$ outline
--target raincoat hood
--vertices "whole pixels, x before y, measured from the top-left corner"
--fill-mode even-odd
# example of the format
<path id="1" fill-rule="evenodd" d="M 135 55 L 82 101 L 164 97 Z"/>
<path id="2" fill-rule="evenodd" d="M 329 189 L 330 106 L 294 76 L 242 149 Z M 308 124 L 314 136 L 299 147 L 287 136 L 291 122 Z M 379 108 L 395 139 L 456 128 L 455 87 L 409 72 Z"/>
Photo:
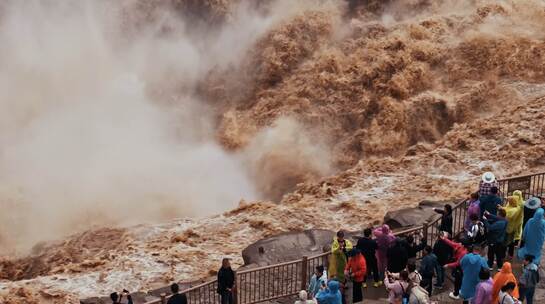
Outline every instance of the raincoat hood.
<path id="1" fill-rule="evenodd" d="M 512 273 L 512 267 L 510 263 L 509 262 L 505 262 L 502 267 L 500 272 L 506 274 Z"/>
<path id="2" fill-rule="evenodd" d="M 390 227 L 386 224 L 384 224 L 381 229 L 384 234 L 389 234 L 391 232 Z"/>
<path id="3" fill-rule="evenodd" d="M 515 198 L 517 205 L 523 204 L 524 201 L 522 191 L 518 190 L 517 190 L 513 192 L 513 197 Z"/>
<path id="4" fill-rule="evenodd" d="M 512 267 L 509 262 L 505 262 L 502 267 L 501 271 L 497 273 L 494 277 L 493 291 L 492 295 L 493 299 L 492 298 L 492 303 L 498 303 L 499 299 L 499 294 L 500 290 L 503 286 L 509 282 L 514 282 L 516 285 L 515 289 L 513 292 L 513 296 L 518 299 L 519 293 L 517 280 L 512 272 Z"/>
<path id="5" fill-rule="evenodd" d="M 481 256 L 478 254 L 471 253 L 467 255 L 468 260 L 471 265 L 477 265 L 481 263 Z"/>
<path id="6" fill-rule="evenodd" d="M 337 293 L 335 292 L 339 291 L 340 285 L 338 281 L 332 280 L 333 281 L 329 281 L 327 285 L 328 285 L 328 289 L 329 289 L 331 293 Z"/>
<path id="7" fill-rule="evenodd" d="M 534 220 L 539 221 L 544 219 L 544 214 L 545 212 L 543 208 L 538 208 L 540 209 L 537 209 L 533 217 Z"/>

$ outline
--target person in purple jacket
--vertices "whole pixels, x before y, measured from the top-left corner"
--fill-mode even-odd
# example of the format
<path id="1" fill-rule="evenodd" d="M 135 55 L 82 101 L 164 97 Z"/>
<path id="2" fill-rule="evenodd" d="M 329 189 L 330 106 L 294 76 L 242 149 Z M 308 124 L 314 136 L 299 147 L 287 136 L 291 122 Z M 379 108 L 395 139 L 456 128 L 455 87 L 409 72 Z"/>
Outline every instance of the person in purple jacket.
<path id="1" fill-rule="evenodd" d="M 464 224 L 464 228 L 466 232 L 470 231 L 473 224 L 471 220 L 471 215 L 475 215 L 480 217 L 480 207 L 479 194 L 476 192 L 471 194 L 468 207 L 467 214 Z"/>
<path id="2" fill-rule="evenodd" d="M 479 274 L 480 281 L 477 286 L 475 295 L 473 299 L 473 304 L 492 304 L 493 281 L 490 277 L 490 273 L 489 269 L 482 268 Z"/>

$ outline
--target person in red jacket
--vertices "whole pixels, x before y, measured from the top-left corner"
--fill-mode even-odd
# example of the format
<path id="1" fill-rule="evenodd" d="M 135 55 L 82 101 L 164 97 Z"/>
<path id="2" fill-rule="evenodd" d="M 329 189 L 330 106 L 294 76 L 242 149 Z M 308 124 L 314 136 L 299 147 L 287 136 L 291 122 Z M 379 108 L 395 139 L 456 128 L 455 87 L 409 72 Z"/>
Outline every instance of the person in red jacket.
<path id="1" fill-rule="evenodd" d="M 363 284 L 367 269 L 366 261 L 361 251 L 357 249 L 354 249 L 349 252 L 349 259 L 346 265 L 345 270 L 345 277 L 351 277 L 353 282 L 353 303 L 355 303 L 363 301 L 362 284 Z"/>
<path id="2" fill-rule="evenodd" d="M 439 237 L 448 245 L 453 249 L 453 257 L 454 261 L 450 263 L 444 265 L 445 268 L 453 269 L 453 275 L 455 280 L 454 285 L 454 291 L 449 294 L 449 297 L 456 300 L 460 299 L 459 294 L 462 282 L 463 277 L 463 273 L 460 264 L 461 259 L 468 253 L 467 249 L 461 244 L 448 239 L 444 234 Z"/>

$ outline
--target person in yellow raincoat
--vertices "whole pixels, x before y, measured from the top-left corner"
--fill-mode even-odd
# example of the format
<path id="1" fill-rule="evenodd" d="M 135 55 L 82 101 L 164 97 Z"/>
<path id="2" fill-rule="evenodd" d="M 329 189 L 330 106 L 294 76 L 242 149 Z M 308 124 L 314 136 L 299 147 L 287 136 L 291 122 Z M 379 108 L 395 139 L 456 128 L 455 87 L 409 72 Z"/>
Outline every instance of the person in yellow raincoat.
<path id="1" fill-rule="evenodd" d="M 509 196 L 505 205 L 503 208 L 506 212 L 506 218 L 508 222 L 506 230 L 506 241 L 505 243 L 508 247 L 508 255 L 511 259 L 514 253 L 514 249 L 518 242 L 520 241 L 522 233 L 523 212 L 524 202 L 522 196 L 522 192 L 517 190 L 513 192 L 513 196 Z"/>
<path id="2" fill-rule="evenodd" d="M 344 270 L 347 262 L 347 253 L 353 249 L 352 243 L 348 240 L 344 239 L 344 231 L 339 231 L 334 239 L 332 244 L 328 270 L 329 270 L 329 278 L 338 280 L 342 284 L 344 284 L 345 280 Z"/>

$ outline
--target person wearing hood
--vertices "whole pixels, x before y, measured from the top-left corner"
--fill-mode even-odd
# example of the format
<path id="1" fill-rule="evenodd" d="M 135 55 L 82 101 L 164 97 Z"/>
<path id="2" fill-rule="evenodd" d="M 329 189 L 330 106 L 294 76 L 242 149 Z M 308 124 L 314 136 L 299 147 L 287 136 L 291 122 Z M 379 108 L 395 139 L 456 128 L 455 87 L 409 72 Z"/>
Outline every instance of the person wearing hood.
<path id="1" fill-rule="evenodd" d="M 322 290 L 320 290 L 316 296 L 316 301 L 317 299 L 318 304 L 342 304 L 342 298 L 340 290 L 340 284 L 337 280 L 332 280 L 327 283 L 327 288 L 322 288 Z"/>
<path id="2" fill-rule="evenodd" d="M 534 256 L 534 263 L 539 265 L 540 261 L 542 248 L 545 240 L 545 228 L 544 209 L 538 208 L 535 213 L 532 219 L 529 220 L 524 228 L 521 241 L 525 244 L 517 252 L 519 259 L 523 259 L 526 255 L 530 255 Z"/>
<path id="3" fill-rule="evenodd" d="M 315 268 L 315 272 L 311 278 L 308 288 L 308 291 L 312 299 L 313 298 L 314 298 L 319 291 L 322 286 L 327 286 L 327 273 L 322 265 L 320 265 Z"/>
<path id="4" fill-rule="evenodd" d="M 490 277 L 490 270 L 482 268 L 479 273 L 479 277 L 480 281 L 476 288 L 475 296 L 472 304 L 492 304 L 493 281 Z"/>
<path id="5" fill-rule="evenodd" d="M 507 227 L 506 228 L 506 238 L 505 243 L 508 247 L 508 255 L 511 259 L 514 254 L 514 249 L 516 245 L 521 238 L 522 233 L 523 211 L 524 204 L 521 191 L 518 190 L 513 192 L 513 196 L 509 196 L 505 205 L 503 208 L 506 212 Z"/>
<path id="6" fill-rule="evenodd" d="M 293 304 L 316 304 L 315 300 L 309 299 L 308 300 L 308 295 L 306 291 L 305 290 L 301 290 L 299 293 L 299 299 Z"/>
<path id="7" fill-rule="evenodd" d="M 347 253 L 353 249 L 352 243 L 348 240 L 344 238 L 344 231 L 338 231 L 334 239 L 332 244 L 331 249 L 330 261 L 328 270 L 330 278 L 335 278 L 341 283 L 345 282 L 344 270 L 346 266 L 347 260 Z"/>
<path id="8" fill-rule="evenodd" d="M 393 247 L 392 245 L 387 251 L 388 271 L 396 273 L 400 272 L 406 268 L 408 260 L 408 255 L 406 247 L 403 240 L 397 238 Z"/>
<path id="9" fill-rule="evenodd" d="M 387 257 L 388 248 L 395 243 L 396 238 L 391 231 L 388 225 L 384 224 L 384 225 L 373 230 L 373 235 L 375 236 L 378 247 L 376 256 L 377 258 L 378 271 L 383 276 L 388 264 Z"/>
<path id="10" fill-rule="evenodd" d="M 446 264 L 442 267 L 453 269 L 454 283 L 454 288 L 453 292 L 449 293 L 449 297 L 456 300 L 460 300 L 459 293 L 462 285 L 463 275 L 462 269 L 460 263 L 462 259 L 468 252 L 466 248 L 460 243 L 455 242 L 450 240 L 444 235 L 440 235 L 441 240 L 442 240 L 448 245 L 452 248 L 453 252 L 454 262 Z"/>
<path id="11" fill-rule="evenodd" d="M 538 266 L 533 263 L 534 257 L 530 255 L 526 255 L 523 261 L 523 265 L 524 265 L 522 274 L 519 279 L 520 291 L 519 289 L 520 299 L 521 303 L 526 299 L 527 303 L 532 304 L 534 295 L 535 289 L 539 281 L 539 277 Z"/>
<path id="12" fill-rule="evenodd" d="M 472 215 L 476 215 L 476 216 L 480 217 L 480 206 L 479 195 L 476 191 L 470 195 L 470 197 L 468 203 L 468 207 L 466 217 L 464 223 L 464 229 L 466 233 L 470 231 L 472 224 L 471 219 L 470 219 Z"/>
<path id="13" fill-rule="evenodd" d="M 507 221 L 505 219 L 506 215 L 506 211 L 503 209 L 499 209 L 497 216 L 490 214 L 487 210 L 485 213 L 483 219 L 488 232 L 487 234 L 488 252 L 488 264 L 489 268 L 492 268 L 494 264 L 494 259 L 496 260 L 497 268 L 499 269 L 502 267 L 505 256 L 506 248 L 504 244 L 506 236 Z"/>
<path id="14" fill-rule="evenodd" d="M 525 201 L 523 211 L 523 228 L 525 227 L 527 222 L 533 217 L 537 209 L 541 207 L 542 205 L 542 200 L 538 197 L 533 197 Z"/>
<path id="15" fill-rule="evenodd" d="M 516 277 L 513 274 L 511 265 L 509 262 L 505 262 L 503 266 L 499 272 L 495 274 L 493 281 L 494 281 L 493 285 L 492 296 L 492 303 L 498 303 L 499 299 L 499 295 L 500 289 L 504 286 L 509 282 L 515 283 L 515 288 L 513 292 L 514 297 L 518 298 L 519 294 Z"/>
<path id="16" fill-rule="evenodd" d="M 460 291 L 460 295 L 464 300 L 466 302 L 473 298 L 475 296 L 476 288 L 479 282 L 479 273 L 482 268 L 488 269 L 488 265 L 486 260 L 480 255 L 481 249 L 479 245 L 474 245 L 472 252 L 467 254 L 461 259 L 460 263 L 462 270 L 463 274 L 462 283 Z"/>
<path id="17" fill-rule="evenodd" d="M 362 287 L 363 282 L 366 275 L 367 270 L 366 261 L 364 257 L 358 249 L 354 249 L 349 252 L 349 259 L 346 265 L 345 270 L 345 276 L 351 276 L 353 284 L 353 303 L 360 302 L 363 300 Z"/>

